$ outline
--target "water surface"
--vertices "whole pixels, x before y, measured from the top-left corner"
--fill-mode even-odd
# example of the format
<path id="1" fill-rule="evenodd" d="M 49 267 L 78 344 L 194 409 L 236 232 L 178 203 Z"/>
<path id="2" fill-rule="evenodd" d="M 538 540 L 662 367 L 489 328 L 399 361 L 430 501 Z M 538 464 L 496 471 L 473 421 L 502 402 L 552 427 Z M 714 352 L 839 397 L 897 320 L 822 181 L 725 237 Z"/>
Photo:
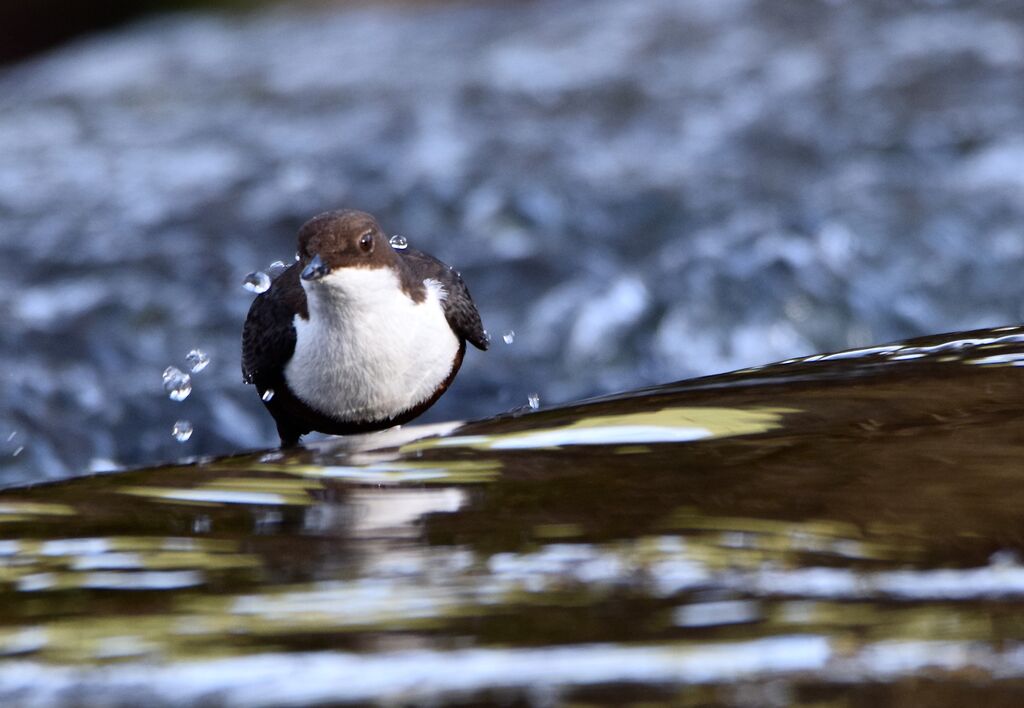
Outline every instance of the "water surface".
<path id="1" fill-rule="evenodd" d="M 274 705 L 371 701 L 488 700 L 615 705 L 643 700 L 722 705 L 940 704 L 1013 699 L 1024 683 L 1024 565 L 1021 400 L 1024 329 L 1004 328 L 803 359 L 586 402 L 467 424 L 409 427 L 374 435 L 327 441 L 287 454 L 274 451 L 84 478 L 0 493 L 0 700 L 80 705 L 124 703 Z"/>

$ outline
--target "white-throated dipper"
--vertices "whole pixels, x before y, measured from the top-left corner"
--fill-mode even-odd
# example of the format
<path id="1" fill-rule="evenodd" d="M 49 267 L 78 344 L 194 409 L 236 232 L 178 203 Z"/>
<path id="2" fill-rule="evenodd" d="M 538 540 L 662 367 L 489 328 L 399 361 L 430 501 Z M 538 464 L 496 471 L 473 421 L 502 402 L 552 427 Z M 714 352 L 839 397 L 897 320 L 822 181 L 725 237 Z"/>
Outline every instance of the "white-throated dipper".
<path id="1" fill-rule="evenodd" d="M 305 223 L 298 233 L 298 261 L 284 271 L 251 305 L 242 333 L 242 370 L 245 383 L 253 383 L 276 423 L 282 446 L 293 446 L 306 433 L 348 434 L 382 429 L 409 421 L 425 411 L 445 392 L 462 364 L 467 341 L 485 351 L 489 343 L 478 312 L 460 275 L 451 267 L 429 255 L 408 247 L 396 251 L 373 216 L 357 210 L 324 212 Z"/>

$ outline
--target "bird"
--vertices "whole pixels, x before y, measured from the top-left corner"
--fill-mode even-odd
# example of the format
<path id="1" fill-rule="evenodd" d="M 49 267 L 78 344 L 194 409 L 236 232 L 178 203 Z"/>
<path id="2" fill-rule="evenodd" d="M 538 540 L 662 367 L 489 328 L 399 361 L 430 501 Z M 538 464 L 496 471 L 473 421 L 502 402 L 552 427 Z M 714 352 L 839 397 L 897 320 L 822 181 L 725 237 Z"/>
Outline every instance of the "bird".
<path id="1" fill-rule="evenodd" d="M 448 388 L 463 363 L 467 341 L 483 352 L 490 344 L 479 313 L 460 274 L 452 267 L 395 237 L 394 246 L 372 214 L 346 209 L 322 213 L 308 220 L 299 230 L 297 260 L 279 275 L 253 300 L 243 327 L 241 365 L 244 382 L 252 384 L 275 421 L 282 448 L 296 446 L 302 436 L 312 432 L 343 435 L 380 430 L 410 421 L 432 406 Z"/>

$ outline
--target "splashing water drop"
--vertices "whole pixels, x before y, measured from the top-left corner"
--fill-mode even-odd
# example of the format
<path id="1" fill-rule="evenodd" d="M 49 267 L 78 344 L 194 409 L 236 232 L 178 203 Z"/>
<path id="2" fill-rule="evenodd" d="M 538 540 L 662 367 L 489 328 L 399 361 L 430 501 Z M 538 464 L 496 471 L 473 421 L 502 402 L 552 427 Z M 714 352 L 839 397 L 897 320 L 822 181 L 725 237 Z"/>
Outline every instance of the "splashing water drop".
<path id="1" fill-rule="evenodd" d="M 7 437 L 7 442 L 9 442 L 13 441 L 17 434 L 17 431 L 12 431 Z"/>
<path id="2" fill-rule="evenodd" d="M 120 464 L 110 458 L 95 457 L 88 462 L 88 471 L 91 473 L 116 471 L 124 468 Z"/>
<path id="3" fill-rule="evenodd" d="M 268 388 L 262 393 L 261 398 L 264 402 L 268 402 L 274 398 L 275 392 L 273 388 Z"/>
<path id="4" fill-rule="evenodd" d="M 301 260 L 301 256 L 299 252 L 297 250 L 293 259 L 297 262 Z"/>
<path id="5" fill-rule="evenodd" d="M 507 330 L 502 336 L 503 341 L 507 344 L 513 344 L 515 337 L 515 330 Z"/>
<path id="6" fill-rule="evenodd" d="M 162 377 L 164 388 L 171 400 L 178 401 L 183 401 L 188 397 L 192 390 L 191 377 L 174 366 L 169 366 L 164 371 Z"/>
<path id="7" fill-rule="evenodd" d="M 251 292 L 258 293 L 262 293 L 269 289 L 271 281 L 270 277 L 265 273 L 261 271 L 255 271 L 246 275 L 243 281 L 243 287 Z"/>
<path id="8" fill-rule="evenodd" d="M 188 420 L 179 420 L 174 423 L 172 430 L 172 435 L 178 442 L 183 443 L 187 441 L 191 436 L 193 432 L 193 426 Z"/>
<path id="9" fill-rule="evenodd" d="M 12 457 L 16 457 L 18 456 L 24 451 L 25 447 L 24 445 L 20 445 L 13 451 L 12 456 Z"/>
<path id="10" fill-rule="evenodd" d="M 535 410 L 539 408 L 540 404 L 540 397 L 538 393 L 533 393 L 528 396 L 528 404 L 530 409 Z"/>
<path id="11" fill-rule="evenodd" d="M 187 354 L 186 359 L 190 367 L 190 371 L 193 373 L 197 373 L 203 371 L 208 365 L 210 360 L 208 355 L 203 351 L 199 349 L 193 349 Z"/>
<path id="12" fill-rule="evenodd" d="M 1017 552 L 1011 549 L 1001 549 L 994 552 L 989 558 L 989 565 L 1003 567 L 1012 567 L 1021 565 L 1021 557 Z"/>
<path id="13" fill-rule="evenodd" d="M 274 279 L 278 278 L 287 268 L 289 266 L 280 260 L 276 260 L 269 265 L 266 272 L 269 278 Z"/>
<path id="14" fill-rule="evenodd" d="M 403 250 L 407 248 L 409 244 L 407 239 L 403 236 L 399 235 L 393 235 L 389 240 L 390 245 L 397 250 Z"/>
<path id="15" fill-rule="evenodd" d="M 200 534 L 209 533 L 212 527 L 212 522 L 210 517 L 204 514 L 200 514 L 193 519 L 192 528 L 193 533 Z"/>

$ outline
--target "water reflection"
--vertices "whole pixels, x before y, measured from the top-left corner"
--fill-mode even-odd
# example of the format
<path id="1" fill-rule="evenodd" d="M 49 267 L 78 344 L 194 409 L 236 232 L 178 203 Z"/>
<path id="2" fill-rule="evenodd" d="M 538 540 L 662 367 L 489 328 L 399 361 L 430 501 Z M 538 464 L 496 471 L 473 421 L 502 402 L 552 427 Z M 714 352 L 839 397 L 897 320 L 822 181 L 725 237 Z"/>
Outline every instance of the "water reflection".
<path id="1" fill-rule="evenodd" d="M 1024 598 L 1019 366 L 977 365 L 979 358 L 1020 356 L 1024 344 L 997 333 L 976 333 L 769 367 L 478 423 L 398 430 L 314 444 L 307 448 L 91 477 L 0 494 L 0 651 L 18 664 L 0 664 L 0 699 L 11 699 L 24 687 L 55 701 L 110 702 L 143 684 L 151 702 L 233 701 L 246 704 L 440 699 L 455 692 L 537 701 L 540 694 L 590 701 L 599 686 L 605 705 L 652 696 L 651 691 L 705 684 L 720 704 L 744 703 L 731 692 L 740 684 L 779 692 L 794 706 L 828 686 L 890 686 L 902 698 L 920 676 L 956 687 L 964 670 L 990 683 L 1024 679 L 1024 625 L 1015 609 Z M 894 361 L 893 353 L 909 350 L 921 357 Z"/>
<path id="2" fill-rule="evenodd" d="M 710 438 L 756 434 L 780 427 L 782 414 L 799 412 L 795 409 L 773 408 L 754 408 L 750 409 L 707 407 L 667 407 L 658 411 L 584 417 L 562 426 L 504 433 L 499 435 L 451 436 L 440 439 L 429 439 L 409 445 L 407 449 L 426 449 L 432 446 L 447 447 L 469 447 L 478 449 L 505 450 L 548 448 L 577 445 L 600 445 L 642 443 L 664 443 L 687 442 Z"/>

